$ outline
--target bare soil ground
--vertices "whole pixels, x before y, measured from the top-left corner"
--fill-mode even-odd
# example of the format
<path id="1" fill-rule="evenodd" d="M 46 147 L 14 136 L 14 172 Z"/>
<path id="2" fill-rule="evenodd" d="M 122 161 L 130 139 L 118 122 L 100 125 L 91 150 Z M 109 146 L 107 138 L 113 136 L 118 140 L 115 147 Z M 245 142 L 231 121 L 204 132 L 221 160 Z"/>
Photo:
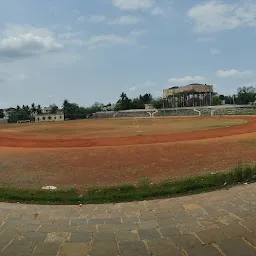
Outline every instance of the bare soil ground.
<path id="1" fill-rule="evenodd" d="M 115 120 L 91 120 L 53 124 L 0 126 L 0 183 L 20 187 L 38 187 L 44 185 L 49 185 L 79 187 L 86 185 L 115 184 L 138 181 L 141 177 L 146 176 L 155 181 L 174 177 L 221 170 L 235 166 L 239 161 L 251 163 L 256 163 L 256 117 L 216 117 L 212 118 L 179 118 L 157 119 L 154 123 L 149 119 L 145 120 L 139 119 L 141 134 L 136 133 L 137 124 L 127 125 L 133 119 Z M 93 135 L 87 131 L 94 128 Z M 59 132 L 57 138 L 54 137 L 58 130 Z"/>

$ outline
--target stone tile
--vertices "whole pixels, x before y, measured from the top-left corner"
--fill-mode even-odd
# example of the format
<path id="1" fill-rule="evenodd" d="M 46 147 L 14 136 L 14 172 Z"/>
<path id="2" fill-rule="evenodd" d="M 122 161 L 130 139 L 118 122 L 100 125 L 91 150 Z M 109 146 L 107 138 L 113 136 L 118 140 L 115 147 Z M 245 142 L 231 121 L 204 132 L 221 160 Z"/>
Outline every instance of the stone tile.
<path id="1" fill-rule="evenodd" d="M 91 241 L 92 237 L 92 233 L 90 232 L 78 232 L 74 233 L 71 233 L 70 239 L 69 242 L 74 243 L 87 243 Z"/>
<path id="2" fill-rule="evenodd" d="M 140 241 L 130 241 L 128 242 L 123 242 L 119 243 L 120 255 L 123 256 L 149 256 L 147 249 L 144 243 Z"/>
<path id="3" fill-rule="evenodd" d="M 210 229 L 218 228 L 224 226 L 225 224 L 223 223 L 218 219 L 211 216 L 206 216 L 202 218 L 199 218 L 197 221 L 197 223 L 201 226 L 205 229 L 205 230 Z"/>
<path id="4" fill-rule="evenodd" d="M 241 220 L 240 218 L 234 215 L 229 214 L 224 216 L 219 216 L 218 218 L 223 224 L 228 225 L 240 222 Z"/>
<path id="5" fill-rule="evenodd" d="M 70 232 L 68 233 L 73 232 L 77 232 L 78 230 L 78 226 L 74 225 L 60 225 L 58 229 L 59 232 Z"/>
<path id="6" fill-rule="evenodd" d="M 105 219 L 105 223 L 108 224 L 121 224 L 121 218 L 119 217 L 115 217 L 111 218 Z"/>
<path id="7" fill-rule="evenodd" d="M 164 256 L 168 255 L 175 256 L 183 256 L 182 252 L 176 247 L 172 240 L 168 239 L 155 239 L 148 242 L 147 243 L 149 250 L 150 255 L 153 256 Z"/>
<path id="8" fill-rule="evenodd" d="M 89 244 L 83 243 L 65 243 L 61 248 L 59 255 L 60 256 L 87 256 L 89 252 Z"/>
<path id="9" fill-rule="evenodd" d="M 248 242 L 249 240 L 249 244 L 250 242 L 255 248 L 256 246 L 256 233 L 252 232 L 247 232 L 242 235 Z"/>
<path id="10" fill-rule="evenodd" d="M 137 241 L 138 239 L 138 235 L 137 231 L 133 230 L 135 231 L 116 231 L 115 234 L 116 241 L 120 242 L 129 241 Z"/>
<path id="11" fill-rule="evenodd" d="M 69 234 L 70 233 L 64 232 L 51 232 L 53 233 L 48 233 L 46 237 L 45 242 L 52 243 L 63 243 L 67 241 Z"/>
<path id="12" fill-rule="evenodd" d="M 186 249 L 186 252 L 188 256 L 199 256 L 203 255 L 208 256 L 222 256 L 222 255 L 214 246 L 210 245 L 205 245 L 203 246 L 198 246 L 190 249 Z"/>
<path id="13" fill-rule="evenodd" d="M 71 225 L 75 225 L 79 226 L 79 225 L 83 224 L 83 225 L 88 223 L 88 219 L 72 219 L 71 221 Z"/>
<path id="14" fill-rule="evenodd" d="M 145 213 L 147 212 L 143 212 L 139 218 L 140 222 L 153 221 L 157 218 L 156 217 L 153 213 L 152 215 L 152 212 L 148 212 L 148 214 Z"/>
<path id="15" fill-rule="evenodd" d="M 42 225 L 39 229 L 38 231 L 41 232 L 47 232 L 45 233 L 54 232 L 58 232 L 59 226 L 58 224 L 45 224 L 47 225 Z"/>
<path id="16" fill-rule="evenodd" d="M 17 234 L 16 231 L 17 230 L 5 230 L 0 236 L 0 251 L 9 243 L 16 237 L 20 235 L 21 234 Z"/>
<path id="17" fill-rule="evenodd" d="M 43 242 L 46 238 L 47 233 L 35 232 L 28 232 L 23 235 L 25 237 L 23 238 L 34 242 L 37 243 Z"/>
<path id="18" fill-rule="evenodd" d="M 157 229 L 153 229 L 153 228 L 151 229 L 139 229 L 138 233 L 141 240 L 150 240 L 162 237 L 160 235 L 160 234 Z"/>
<path id="19" fill-rule="evenodd" d="M 38 230 L 41 225 L 39 224 L 34 224 L 26 223 L 22 225 L 18 228 L 18 232 L 19 231 L 22 233 L 30 232 L 34 232 Z"/>
<path id="20" fill-rule="evenodd" d="M 123 224 L 118 224 L 117 226 L 117 230 L 124 231 L 138 230 L 137 229 L 137 225 L 134 223 L 121 223 Z"/>
<path id="21" fill-rule="evenodd" d="M 162 236 L 165 237 L 170 237 L 174 235 L 178 235 L 181 234 L 180 230 L 175 226 L 171 226 L 173 227 L 169 226 L 168 228 L 168 226 L 164 228 L 160 228 L 159 230 Z"/>
<path id="22" fill-rule="evenodd" d="M 157 223 L 154 219 L 153 221 L 148 221 L 137 223 L 139 229 L 152 229 L 157 228 Z"/>
<path id="23" fill-rule="evenodd" d="M 21 240 L 15 239 L 12 243 L 5 248 L 4 253 L 7 255 L 24 256 L 26 256 L 31 255 L 36 245 L 34 242 L 26 240 Z"/>
<path id="24" fill-rule="evenodd" d="M 206 230 L 204 230 L 197 233 L 196 234 L 203 242 L 205 244 L 209 244 L 220 241 L 227 239 L 227 237 L 220 229 L 216 228 L 212 229 Z"/>
<path id="25" fill-rule="evenodd" d="M 176 225 L 176 221 L 175 223 L 174 219 L 166 218 L 168 219 L 161 219 L 157 220 L 157 224 L 160 228 L 171 227 L 175 226 Z"/>
<path id="26" fill-rule="evenodd" d="M 199 206 L 201 205 L 195 204 L 186 204 L 184 205 L 183 206 L 183 207 L 187 213 L 193 216 L 194 217 L 198 217 L 208 215 L 208 214 L 204 209 Z"/>
<path id="27" fill-rule="evenodd" d="M 232 225 L 225 226 L 220 228 L 220 230 L 226 234 L 229 238 L 240 236 L 244 235 L 243 234 L 248 232 L 248 230 L 241 225 L 239 224 L 230 224 Z"/>
<path id="28" fill-rule="evenodd" d="M 255 256 L 256 254 L 256 249 L 249 245 L 243 240 L 240 238 L 232 238 L 230 239 L 224 240 L 220 243 L 218 243 L 218 245 L 223 252 L 227 255 L 236 256 Z"/>
<path id="29" fill-rule="evenodd" d="M 118 253 L 118 248 L 116 243 L 114 242 L 109 242 L 109 240 L 106 244 L 106 241 L 102 241 L 100 242 L 96 242 L 92 244 L 92 249 L 90 253 L 90 256 L 116 256 L 120 253 Z"/>
<path id="30" fill-rule="evenodd" d="M 124 216 L 123 218 L 122 216 L 122 223 L 135 223 L 139 222 L 139 217 L 138 216 L 134 216 L 128 217 Z"/>
<path id="31" fill-rule="evenodd" d="M 176 245 L 178 247 L 182 249 L 193 248 L 193 247 L 202 245 L 202 244 L 198 238 L 195 235 L 191 234 L 184 234 L 180 235 L 175 235 L 171 237 L 171 238 Z"/>
<path id="32" fill-rule="evenodd" d="M 115 236 L 114 232 L 110 232 L 112 231 L 108 232 L 94 232 L 93 235 L 93 242 L 101 242 L 105 241 L 108 242 L 115 241 Z"/>
<path id="33" fill-rule="evenodd" d="M 248 219 L 244 221 L 241 222 L 241 224 L 247 228 L 247 229 L 256 233 L 256 218 L 251 218 L 253 219 Z"/>
<path id="34" fill-rule="evenodd" d="M 195 221 L 195 219 L 194 219 L 184 210 L 178 210 L 180 211 L 172 212 L 171 214 L 175 221 L 178 223 L 188 222 Z"/>
<path id="35" fill-rule="evenodd" d="M 93 223 L 91 224 L 104 224 L 106 220 L 105 218 L 96 218 L 94 219 L 89 219 L 88 222 L 89 224 Z"/>
<path id="36" fill-rule="evenodd" d="M 95 232 L 97 229 L 96 224 L 82 224 L 78 225 L 78 229 L 77 227 L 78 232 Z"/>
<path id="37" fill-rule="evenodd" d="M 119 228 L 121 224 L 97 224 L 97 229 L 100 233 L 101 231 L 105 232 L 114 231 L 119 230 Z"/>
<path id="38" fill-rule="evenodd" d="M 194 222 L 189 223 L 185 222 L 186 223 L 178 223 L 177 226 L 181 231 L 183 234 L 187 234 L 199 232 L 200 231 L 204 229 L 201 226 Z"/>
<path id="39" fill-rule="evenodd" d="M 60 247 L 60 245 L 55 243 L 38 243 L 32 255 L 33 256 L 56 256 L 58 254 Z"/>

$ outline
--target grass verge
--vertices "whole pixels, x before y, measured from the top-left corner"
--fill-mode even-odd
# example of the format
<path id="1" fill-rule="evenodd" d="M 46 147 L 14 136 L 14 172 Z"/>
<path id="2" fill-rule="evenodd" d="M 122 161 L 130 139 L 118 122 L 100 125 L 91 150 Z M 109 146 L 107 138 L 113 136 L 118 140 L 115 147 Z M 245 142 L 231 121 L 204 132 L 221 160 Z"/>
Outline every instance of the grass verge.
<path id="1" fill-rule="evenodd" d="M 204 175 L 187 177 L 181 179 L 167 180 L 157 183 L 151 183 L 147 177 L 142 178 L 137 184 L 123 184 L 116 186 L 94 187 L 89 187 L 84 195 L 79 196 L 75 189 L 51 191 L 35 190 L 22 190 L 4 187 L 0 187 L 0 201 L 46 204 L 78 204 L 101 203 L 109 203 L 129 201 L 135 201 L 163 197 L 172 197 L 182 195 L 205 192 L 217 189 L 226 188 L 245 182 L 251 183 L 256 181 L 256 165 L 254 166 L 240 164 L 230 171 Z"/>

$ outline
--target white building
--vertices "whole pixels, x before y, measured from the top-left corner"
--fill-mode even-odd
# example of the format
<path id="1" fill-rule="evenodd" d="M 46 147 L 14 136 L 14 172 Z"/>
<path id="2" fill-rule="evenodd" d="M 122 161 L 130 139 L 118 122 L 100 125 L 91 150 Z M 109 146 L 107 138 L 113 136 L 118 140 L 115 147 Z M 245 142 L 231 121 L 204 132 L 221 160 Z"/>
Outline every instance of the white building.
<path id="1" fill-rule="evenodd" d="M 64 115 L 63 113 L 59 113 L 57 114 L 37 114 L 33 117 L 35 117 L 35 122 L 57 122 L 64 121 Z"/>

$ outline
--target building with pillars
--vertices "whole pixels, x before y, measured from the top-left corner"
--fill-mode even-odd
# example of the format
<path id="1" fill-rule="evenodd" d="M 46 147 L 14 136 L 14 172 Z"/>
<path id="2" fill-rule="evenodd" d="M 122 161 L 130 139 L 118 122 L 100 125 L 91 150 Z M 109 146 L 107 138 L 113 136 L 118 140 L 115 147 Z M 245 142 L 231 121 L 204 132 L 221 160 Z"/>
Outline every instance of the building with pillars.
<path id="1" fill-rule="evenodd" d="M 179 87 L 173 87 L 168 89 L 164 89 L 163 92 L 163 97 L 165 100 L 165 108 L 185 107 L 202 106 L 211 106 L 212 104 L 213 89 L 213 85 L 201 84 L 195 84 L 197 83 Z"/>

